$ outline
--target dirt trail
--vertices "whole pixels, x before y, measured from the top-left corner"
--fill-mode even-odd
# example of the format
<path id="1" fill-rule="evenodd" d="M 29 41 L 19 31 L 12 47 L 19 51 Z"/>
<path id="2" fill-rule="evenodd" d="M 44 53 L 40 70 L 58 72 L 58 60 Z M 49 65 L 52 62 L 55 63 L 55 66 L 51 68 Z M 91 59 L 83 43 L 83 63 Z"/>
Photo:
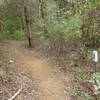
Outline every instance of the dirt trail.
<path id="1" fill-rule="evenodd" d="M 19 65 L 28 72 L 32 73 L 32 74 L 35 78 L 36 79 L 40 80 L 39 84 L 37 84 L 37 87 L 40 92 L 39 99 L 37 100 L 71 100 L 69 95 L 70 89 L 69 90 L 65 92 L 65 77 L 63 73 L 52 74 L 53 68 L 53 67 L 47 59 L 40 56 L 39 55 L 36 51 L 30 50 L 30 51 L 26 49 L 21 47 L 21 42 L 19 42 L 13 41 L 15 42 L 11 42 L 7 44 L 9 51 L 13 53 L 16 57 L 20 63 L 22 65 Z M 70 80 L 70 77 L 67 76 L 68 80 Z M 34 100 L 33 98 L 32 100 Z"/>

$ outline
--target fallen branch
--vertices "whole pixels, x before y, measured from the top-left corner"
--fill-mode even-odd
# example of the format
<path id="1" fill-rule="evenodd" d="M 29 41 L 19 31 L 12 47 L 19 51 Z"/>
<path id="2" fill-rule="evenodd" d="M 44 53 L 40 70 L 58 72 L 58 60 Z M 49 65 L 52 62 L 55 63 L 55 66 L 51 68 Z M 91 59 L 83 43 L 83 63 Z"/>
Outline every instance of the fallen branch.
<path id="1" fill-rule="evenodd" d="M 22 89 L 21 87 L 10 99 L 7 100 L 12 100 L 16 98 L 20 93 Z"/>

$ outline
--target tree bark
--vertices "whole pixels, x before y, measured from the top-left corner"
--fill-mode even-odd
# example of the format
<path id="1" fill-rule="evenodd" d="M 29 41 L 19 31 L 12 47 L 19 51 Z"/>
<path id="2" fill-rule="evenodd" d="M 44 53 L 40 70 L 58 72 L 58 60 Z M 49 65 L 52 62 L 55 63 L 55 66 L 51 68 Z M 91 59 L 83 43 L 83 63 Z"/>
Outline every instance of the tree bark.
<path id="1" fill-rule="evenodd" d="M 21 13 L 22 13 L 22 18 L 24 31 L 25 31 L 27 36 L 29 47 L 32 48 L 32 20 L 30 12 L 31 14 L 31 12 L 28 4 L 26 3 L 30 1 L 24 0 L 23 1 L 23 5 Z"/>

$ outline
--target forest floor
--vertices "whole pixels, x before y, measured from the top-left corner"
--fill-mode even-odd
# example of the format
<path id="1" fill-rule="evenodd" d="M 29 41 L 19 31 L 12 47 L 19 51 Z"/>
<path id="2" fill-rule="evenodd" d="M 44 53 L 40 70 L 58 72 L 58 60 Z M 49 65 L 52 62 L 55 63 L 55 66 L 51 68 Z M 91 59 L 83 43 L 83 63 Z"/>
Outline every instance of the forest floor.
<path id="1" fill-rule="evenodd" d="M 12 67 L 8 67 L 8 75 L 9 75 L 8 79 L 9 82 L 9 77 L 11 80 L 15 80 L 17 82 L 11 82 L 15 84 L 14 85 L 6 83 L 5 81 L 3 82 L 7 84 L 9 85 L 7 85 L 9 89 L 8 90 L 6 89 L 7 92 L 5 93 L 8 93 L 8 97 L 2 97 L 2 96 L 4 92 L 1 92 L 0 95 L 0 100 L 6 100 L 16 93 L 16 91 L 20 88 L 22 88 L 21 93 L 17 96 L 16 100 L 72 100 L 71 97 L 72 89 L 73 85 L 72 82 L 74 78 L 73 74 L 69 72 L 67 73 L 66 74 L 61 71 L 57 71 L 57 70 L 53 64 L 45 57 L 40 56 L 38 52 L 35 50 L 30 49 L 23 46 L 23 42 L 19 41 L 9 41 L 11 42 L 6 42 L 1 45 L 5 46 L 4 50 L 8 52 L 9 56 L 6 62 L 7 63 Z M 6 52 L 5 55 L 6 56 L 7 56 Z M 12 78 L 13 76 L 13 79 L 11 79 Z M 4 85 L 3 83 L 2 86 Z"/>
<path id="2" fill-rule="evenodd" d="M 95 100 L 95 96 L 93 95 L 94 91 L 93 92 L 94 88 L 91 84 L 88 84 L 84 81 L 91 78 L 91 76 L 94 72 L 95 67 L 94 66 L 91 62 L 92 61 L 88 62 L 83 57 L 79 59 L 79 52 L 77 51 L 79 47 L 74 46 L 70 45 L 69 47 L 68 43 L 65 51 L 67 51 L 68 52 L 64 52 L 64 56 L 58 55 L 56 58 L 55 55 L 56 51 L 52 52 L 50 56 L 49 57 L 48 51 L 44 50 L 43 51 L 36 49 L 33 48 L 31 49 L 25 46 L 26 42 L 24 41 L 8 41 L 4 42 L 1 42 L 0 45 L 0 100 Z M 10 98 L 16 95 L 16 94 L 19 89 L 21 91 L 20 92 L 15 99 L 8 99 Z M 100 64 L 99 62 L 97 66 L 98 72 L 100 72 L 99 66 Z"/>

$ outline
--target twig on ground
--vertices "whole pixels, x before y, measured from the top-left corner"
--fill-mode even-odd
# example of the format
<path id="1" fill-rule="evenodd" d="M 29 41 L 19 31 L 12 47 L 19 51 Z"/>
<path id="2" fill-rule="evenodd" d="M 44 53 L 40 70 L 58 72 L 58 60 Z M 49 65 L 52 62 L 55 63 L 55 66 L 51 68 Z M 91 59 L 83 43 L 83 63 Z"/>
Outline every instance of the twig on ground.
<path id="1" fill-rule="evenodd" d="M 21 87 L 10 99 L 7 100 L 12 100 L 16 98 L 20 93 L 22 89 Z"/>

